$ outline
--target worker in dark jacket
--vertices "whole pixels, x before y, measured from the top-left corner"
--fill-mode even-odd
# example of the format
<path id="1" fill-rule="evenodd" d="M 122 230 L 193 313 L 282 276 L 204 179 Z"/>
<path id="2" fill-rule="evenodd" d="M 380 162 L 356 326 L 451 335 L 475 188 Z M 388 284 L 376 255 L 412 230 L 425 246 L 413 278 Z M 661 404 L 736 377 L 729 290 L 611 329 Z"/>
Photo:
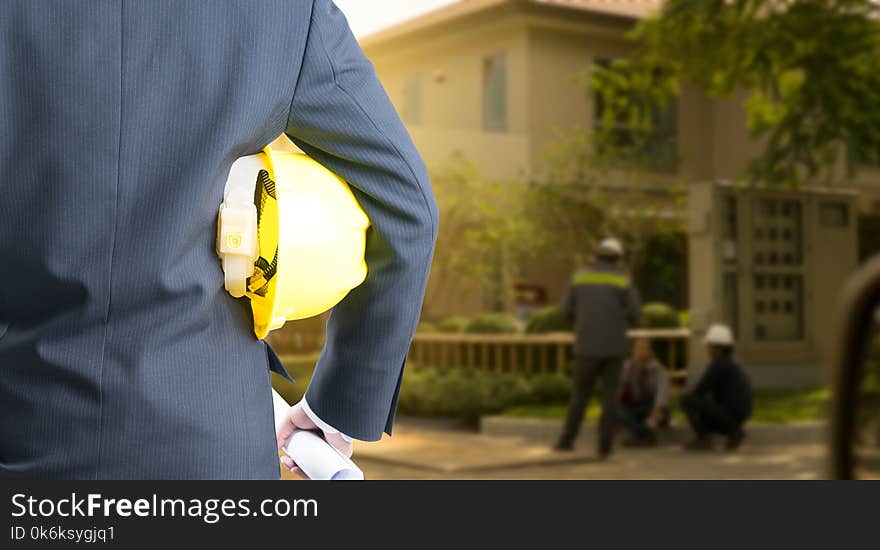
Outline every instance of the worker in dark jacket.
<path id="1" fill-rule="evenodd" d="M 628 353 L 627 329 L 638 323 L 640 316 L 639 295 L 619 269 L 623 253 L 622 245 L 615 239 L 606 239 L 597 247 L 597 260 L 591 268 L 574 273 L 562 306 L 564 317 L 574 325 L 575 339 L 574 349 L 575 363 L 573 378 L 574 386 L 563 431 L 556 446 L 557 450 L 571 450 L 597 379 L 602 378 L 602 412 L 599 424 L 599 457 L 604 458 L 611 452 L 614 426 L 616 417 L 618 387 L 623 361 Z"/>
<path id="2" fill-rule="evenodd" d="M 712 448 L 712 433 L 719 433 L 726 436 L 726 448 L 731 451 L 738 448 L 745 436 L 743 426 L 752 413 L 752 394 L 750 381 L 744 371 L 733 359 L 733 336 L 729 327 L 722 325 L 714 325 L 708 330 L 705 340 L 711 361 L 708 367 L 693 390 L 683 396 L 681 402 L 690 424 L 696 435 L 695 439 L 685 446 L 690 450 L 708 450 Z"/>

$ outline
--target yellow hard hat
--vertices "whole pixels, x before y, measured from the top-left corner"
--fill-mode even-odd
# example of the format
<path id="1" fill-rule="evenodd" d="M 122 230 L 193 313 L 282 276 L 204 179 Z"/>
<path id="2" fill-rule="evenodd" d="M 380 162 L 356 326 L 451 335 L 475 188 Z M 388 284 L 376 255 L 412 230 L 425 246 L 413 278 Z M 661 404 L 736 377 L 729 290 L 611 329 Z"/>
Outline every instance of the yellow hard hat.
<path id="1" fill-rule="evenodd" d="M 330 171 L 306 155 L 299 153 L 274 151 L 267 147 L 261 153 L 238 159 L 231 168 L 218 218 L 217 251 L 222 260 L 227 291 L 235 297 L 248 296 L 252 307 L 255 335 L 261 339 L 288 320 L 302 319 L 318 315 L 332 308 L 365 279 L 367 268 L 364 257 L 366 232 L 370 222 L 346 183 Z"/>

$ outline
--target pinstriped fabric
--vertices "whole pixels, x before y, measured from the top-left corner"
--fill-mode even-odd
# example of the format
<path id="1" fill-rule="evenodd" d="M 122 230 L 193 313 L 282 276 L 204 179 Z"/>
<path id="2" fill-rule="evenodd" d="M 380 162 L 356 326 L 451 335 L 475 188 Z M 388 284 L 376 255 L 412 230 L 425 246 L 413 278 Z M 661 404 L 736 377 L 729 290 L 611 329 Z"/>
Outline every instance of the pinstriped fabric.
<path id="1" fill-rule="evenodd" d="M 367 242 L 368 279 L 332 311 L 327 328 L 327 341 L 306 396 L 311 407 L 321 419 L 354 438 L 377 441 L 385 429 L 390 435 L 405 355 L 418 318 L 437 229 L 437 213 L 424 165 L 374 73 L 373 67 L 364 57 L 338 8 L 329 0 L 316 0 L 301 75 L 291 105 L 286 132 L 299 147 L 348 181 L 374 227 Z"/>
<path id="2" fill-rule="evenodd" d="M 375 225 L 367 248 L 371 277 L 333 312 L 328 343 L 308 395 L 315 411 L 342 431 L 366 439 L 377 439 L 383 429 L 390 432 L 405 352 L 417 319 L 436 228 L 436 211 L 422 163 L 341 16 L 329 0 L 267 0 L 210 2 L 90 0 L 84 2 L 8 0 L 0 7 L 0 478 L 277 478 L 279 474 L 273 429 L 266 346 L 252 337 L 249 308 L 228 296 L 213 248 L 216 212 L 230 165 L 237 157 L 255 153 L 284 131 L 320 161 L 351 181 Z"/>

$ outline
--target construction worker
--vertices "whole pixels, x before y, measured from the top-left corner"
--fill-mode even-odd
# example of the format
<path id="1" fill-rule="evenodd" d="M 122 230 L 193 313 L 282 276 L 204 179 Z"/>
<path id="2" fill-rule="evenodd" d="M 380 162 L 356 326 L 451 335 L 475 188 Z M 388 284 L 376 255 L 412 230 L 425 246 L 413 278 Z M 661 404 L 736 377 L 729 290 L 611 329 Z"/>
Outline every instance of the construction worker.
<path id="1" fill-rule="evenodd" d="M 279 479 L 279 451 L 295 429 L 314 429 L 347 456 L 354 440 L 374 441 L 392 430 L 405 358 L 418 320 L 438 225 L 437 210 L 424 163 L 343 16 L 332 0 L 90 2 L 5 0 L 0 5 L 0 261 L 0 478 L 129 479 Z M 371 223 L 365 235 L 366 279 L 331 310 L 325 344 L 303 400 L 293 405 L 276 435 L 269 370 L 285 373 L 273 351 L 257 336 L 249 302 L 229 295 L 215 250 L 218 210 L 235 159 L 256 154 L 285 133 L 301 150 L 346 182 Z"/>
<path id="2" fill-rule="evenodd" d="M 684 447 L 689 450 L 709 450 L 713 448 L 712 433 L 718 433 L 726 436 L 726 448 L 732 451 L 739 447 L 745 436 L 743 425 L 752 413 L 752 394 L 750 381 L 741 367 L 733 358 L 734 339 L 730 327 L 720 324 L 710 326 L 704 339 L 711 362 L 692 391 L 682 396 L 681 404 L 696 437 Z"/>
<path id="3" fill-rule="evenodd" d="M 619 419 L 630 432 L 630 437 L 623 441 L 623 445 L 637 447 L 657 445 L 656 429 L 668 423 L 670 414 L 668 406 L 669 390 L 669 382 L 666 367 L 655 358 L 650 339 L 639 339 L 633 345 L 632 356 L 624 365 L 621 378 L 619 404 Z"/>
<path id="4" fill-rule="evenodd" d="M 602 380 L 602 412 L 599 424 L 598 454 L 600 458 L 606 457 L 612 452 L 613 433 L 617 416 L 618 385 L 623 361 L 629 350 L 627 329 L 638 324 L 640 317 L 640 300 L 637 292 L 620 270 L 624 249 L 618 239 L 608 238 L 601 242 L 596 251 L 596 261 L 591 268 L 579 271 L 573 275 L 562 305 L 563 316 L 574 326 L 575 338 L 574 355 L 573 390 L 563 431 L 555 448 L 559 450 L 571 450 L 583 419 L 583 415 L 598 379 Z"/>

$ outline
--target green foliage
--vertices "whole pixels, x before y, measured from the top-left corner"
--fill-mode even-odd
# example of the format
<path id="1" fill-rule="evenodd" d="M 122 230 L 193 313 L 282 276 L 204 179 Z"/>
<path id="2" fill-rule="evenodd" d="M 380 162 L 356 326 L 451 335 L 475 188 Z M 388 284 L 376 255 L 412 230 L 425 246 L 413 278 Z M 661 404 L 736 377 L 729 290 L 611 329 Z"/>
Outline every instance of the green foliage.
<path id="1" fill-rule="evenodd" d="M 475 379 L 471 372 L 458 370 L 445 373 L 429 369 L 411 369 L 404 376 L 398 405 L 400 413 L 421 416 L 456 416 L 466 418 L 478 417 L 490 404 L 487 398 L 487 387 Z"/>
<path id="2" fill-rule="evenodd" d="M 438 332 L 434 324 L 427 322 L 422 321 L 418 324 L 417 328 L 417 332 L 422 333 L 429 333 Z"/>
<path id="3" fill-rule="evenodd" d="M 858 162 L 880 163 L 880 7 L 874 0 L 800 0 L 792 3 L 773 0 L 667 0 L 658 16 L 643 20 L 630 36 L 638 45 L 634 56 L 594 70 L 592 84 L 604 103 L 603 127 L 613 128 L 613 122 L 623 120 L 631 125 L 651 129 L 655 111 L 663 108 L 686 82 L 716 97 L 729 98 L 745 92 L 746 121 L 754 137 L 763 138 L 763 151 L 750 164 L 747 175 L 751 180 L 773 184 L 795 185 L 810 180 L 830 180 L 843 143 L 848 145 Z M 614 136 L 609 131 L 598 137 L 608 151 L 615 144 Z M 850 173 L 857 167 L 851 162 Z"/>
<path id="4" fill-rule="evenodd" d="M 644 245 L 644 253 L 640 254 L 638 263 L 632 266 L 634 284 L 644 300 L 680 304 L 686 300 L 686 285 L 681 284 L 686 278 L 688 268 L 687 249 L 687 236 L 685 232 L 674 232 L 669 231 L 647 236 L 647 241 Z"/>
<path id="5" fill-rule="evenodd" d="M 435 331 L 443 333 L 460 333 L 465 331 L 470 321 L 468 318 L 461 316 L 454 316 L 443 320 L 435 324 Z"/>
<path id="6" fill-rule="evenodd" d="M 567 402 L 572 384 L 567 377 L 555 374 L 526 376 L 515 373 L 493 373 L 470 369 L 436 369 L 408 364 L 405 370 L 399 402 L 399 411 L 403 414 L 423 416 L 446 416 L 474 419 L 483 414 L 497 413 L 507 408 L 522 405 L 535 405 Z M 303 396 L 311 378 L 317 359 L 316 355 L 287 355 L 280 359 L 297 382 L 291 383 L 273 373 L 271 377 L 274 389 L 291 404 L 298 402 Z"/>
<path id="7" fill-rule="evenodd" d="M 681 320 L 678 311 L 668 304 L 654 302 L 644 304 L 642 308 L 642 317 L 647 328 L 677 328 L 681 326 Z"/>
<path id="8" fill-rule="evenodd" d="M 828 388 L 797 390 L 759 390 L 754 393 L 754 412 L 751 421 L 758 422 L 781 423 L 816 420 L 824 420 L 827 416 L 830 391 Z"/>
<path id="9" fill-rule="evenodd" d="M 522 332 L 522 325 L 516 317 L 509 314 L 488 312 L 490 313 L 483 313 L 471 319 L 464 332 L 478 334 L 506 334 Z"/>
<path id="10" fill-rule="evenodd" d="M 563 317 L 560 306 L 548 306 L 531 314 L 525 328 L 525 332 L 533 334 L 570 331 L 573 327 Z"/>
<path id="11" fill-rule="evenodd" d="M 399 402 L 399 411 L 404 414 L 419 416 L 442 416 L 475 419 L 482 415 L 497 413 L 510 407 L 566 402 L 571 387 L 568 378 L 556 375 L 541 375 L 527 378 L 521 375 L 509 373 L 490 373 L 468 369 L 456 369 L 444 370 L 409 367 L 403 379 Z"/>
<path id="12" fill-rule="evenodd" d="M 538 375 L 527 379 L 530 388 L 529 397 L 529 402 L 537 404 L 548 403 L 564 403 L 568 400 L 571 390 L 571 378 L 560 374 L 547 374 L 545 375 Z"/>
<path id="13" fill-rule="evenodd" d="M 471 283 L 483 288 L 492 296 L 499 309 L 506 308 L 510 300 L 516 266 L 531 250 L 533 228 L 523 211 L 527 198 L 524 193 L 510 191 L 511 186 L 518 185 L 526 189 L 522 183 L 490 181 L 484 179 L 476 166 L 458 153 L 445 163 L 431 168 L 431 181 L 442 221 L 434 253 L 431 275 L 426 301 L 426 309 L 430 309 L 433 302 L 458 291 L 462 283 Z"/>
<path id="14" fill-rule="evenodd" d="M 507 311 L 512 303 L 512 290 L 523 265 L 547 262 L 571 271 L 591 261 L 594 247 L 604 236 L 613 235 L 625 241 L 629 265 L 640 265 L 654 236 L 683 233 L 683 219 L 656 214 L 680 210 L 685 198 L 684 189 L 666 181 L 662 198 L 650 192 L 651 186 L 618 185 L 615 193 L 609 194 L 603 186 L 612 184 L 611 178 L 621 178 L 621 183 L 631 183 L 631 175 L 617 171 L 613 174 L 596 165 L 591 147 L 584 146 L 593 138 L 575 133 L 561 137 L 547 153 L 546 172 L 540 178 L 554 185 L 532 185 L 522 182 L 488 182 L 483 179 L 474 165 L 459 155 L 432 170 L 432 182 L 443 222 L 438 237 L 426 299 L 425 309 L 430 311 L 435 302 L 460 292 L 464 288 L 481 287 L 489 299 L 490 310 Z M 653 181 L 648 175 L 640 183 Z"/>
<path id="15" fill-rule="evenodd" d="M 530 244 L 533 251 L 533 261 L 548 258 L 569 263 L 568 268 L 573 270 L 589 263 L 597 243 L 610 234 L 622 240 L 627 251 L 627 263 L 632 266 L 640 265 L 650 258 L 649 245 L 658 238 L 665 242 L 684 232 L 684 220 L 665 213 L 680 211 L 686 200 L 685 187 L 669 180 L 668 175 L 659 175 L 643 170 L 637 165 L 609 166 L 601 153 L 597 153 L 598 144 L 594 133 L 581 128 L 558 136 L 546 151 L 540 179 L 547 184 L 531 186 L 528 190 L 525 210 L 527 218 L 535 229 Z M 662 184 L 663 194 L 651 192 Z"/>

